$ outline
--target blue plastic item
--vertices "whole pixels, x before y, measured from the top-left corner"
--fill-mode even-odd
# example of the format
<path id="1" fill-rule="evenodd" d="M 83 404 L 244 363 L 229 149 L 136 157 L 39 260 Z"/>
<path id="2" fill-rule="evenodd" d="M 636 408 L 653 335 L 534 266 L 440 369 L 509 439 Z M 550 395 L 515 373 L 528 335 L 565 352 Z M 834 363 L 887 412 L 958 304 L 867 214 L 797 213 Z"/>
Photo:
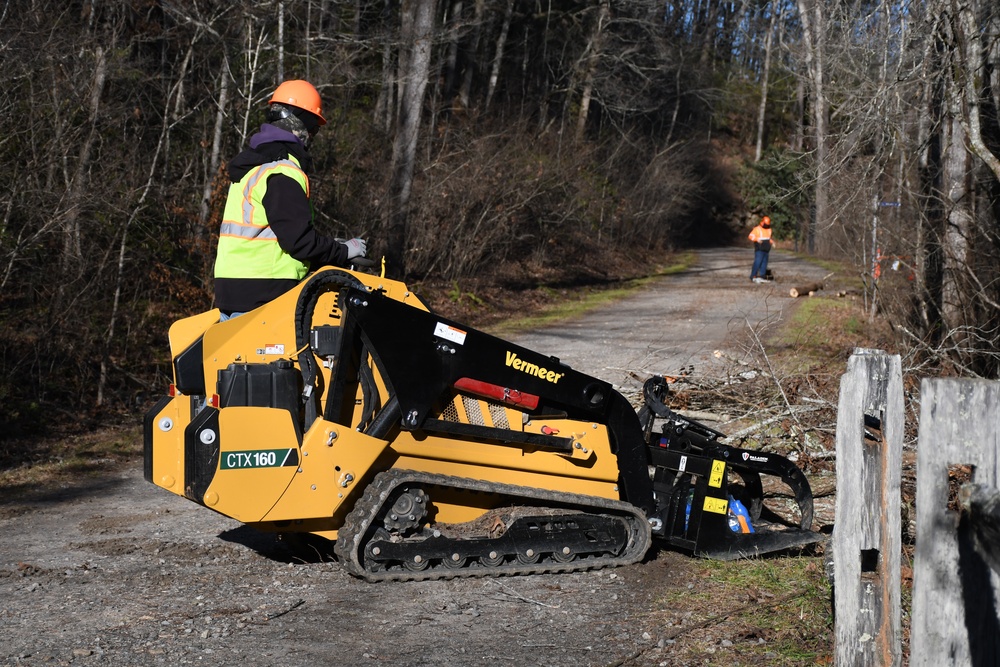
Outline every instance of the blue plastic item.
<path id="1" fill-rule="evenodd" d="M 747 534 L 755 532 L 751 522 L 751 518 L 749 512 L 741 502 L 730 495 L 728 498 L 729 502 L 728 509 L 728 521 L 730 529 L 734 532 L 738 533 Z"/>

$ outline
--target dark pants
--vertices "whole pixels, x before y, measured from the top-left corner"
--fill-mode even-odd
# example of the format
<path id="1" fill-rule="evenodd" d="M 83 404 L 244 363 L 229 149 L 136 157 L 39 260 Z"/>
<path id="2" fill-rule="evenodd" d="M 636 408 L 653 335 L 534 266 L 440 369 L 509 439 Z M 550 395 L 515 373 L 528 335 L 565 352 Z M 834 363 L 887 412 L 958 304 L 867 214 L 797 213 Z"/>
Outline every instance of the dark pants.
<path id="1" fill-rule="evenodd" d="M 757 277 L 766 278 L 769 251 L 755 250 L 754 262 L 751 273 L 751 279 Z"/>

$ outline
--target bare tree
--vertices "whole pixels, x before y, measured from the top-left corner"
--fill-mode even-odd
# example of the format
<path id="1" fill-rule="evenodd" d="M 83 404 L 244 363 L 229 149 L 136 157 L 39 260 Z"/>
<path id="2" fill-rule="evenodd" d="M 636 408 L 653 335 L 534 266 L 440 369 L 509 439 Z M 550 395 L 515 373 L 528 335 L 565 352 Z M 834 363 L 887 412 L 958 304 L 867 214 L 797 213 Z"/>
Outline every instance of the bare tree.
<path id="1" fill-rule="evenodd" d="M 219 92 L 216 104 L 216 112 L 211 151 L 204 179 L 201 202 L 199 208 L 199 219 L 203 226 L 208 220 L 210 200 L 214 182 L 221 162 L 221 153 L 223 133 L 227 116 L 228 95 L 230 74 L 228 58 L 224 54 L 219 74 Z"/>
<path id="2" fill-rule="evenodd" d="M 761 96 L 758 114 L 756 147 L 755 145 L 755 162 L 759 162 L 762 156 L 763 140 L 765 129 L 765 117 L 770 79 L 770 69 L 772 53 L 772 47 L 776 23 L 784 10 L 784 3 L 773 2 L 769 4 L 770 10 L 770 20 L 765 39 L 764 60 L 761 78 Z M 776 13 L 774 5 L 778 5 Z"/>
<path id="3" fill-rule="evenodd" d="M 809 85 L 814 161 L 816 173 L 812 219 L 806 225 L 805 242 L 809 253 L 815 252 L 817 232 L 824 229 L 830 224 L 828 205 L 828 191 L 830 176 L 830 165 L 828 161 L 828 133 L 829 103 L 826 96 L 825 77 L 825 63 L 826 25 L 823 0 L 797 0 L 802 28 L 803 49 Z"/>
<path id="4" fill-rule="evenodd" d="M 63 227 L 64 238 L 63 247 L 63 270 L 67 271 L 67 263 L 74 261 L 80 269 L 81 252 L 80 227 L 79 222 L 81 210 L 87 199 L 87 193 L 92 154 L 98 134 L 98 118 L 107 75 L 107 61 L 105 51 L 100 45 L 94 49 L 94 75 L 90 93 L 89 114 L 88 121 L 89 129 L 80 151 L 68 198 L 68 207 L 64 214 Z"/>
<path id="5" fill-rule="evenodd" d="M 497 36 L 494 56 L 491 65 L 488 86 L 484 106 L 484 111 L 488 112 L 498 83 L 501 66 L 504 54 L 504 50 L 511 22 L 514 3 L 514 0 L 507 0 L 501 28 Z"/>
<path id="6" fill-rule="evenodd" d="M 984 48 L 982 36 L 983 31 L 977 16 L 978 3 L 973 0 L 951 0 L 949 10 L 952 32 L 954 36 L 956 61 L 953 70 L 955 74 L 955 93 L 958 98 L 955 111 L 961 114 L 962 125 L 973 151 L 992 172 L 995 178 L 1000 182 L 1000 159 L 986 144 L 983 138 L 982 117 L 981 109 L 990 84 L 984 64 Z M 999 108 L 995 102 L 1000 95 L 994 82 L 993 98 L 994 112 Z M 993 34 L 994 51 L 998 48 L 995 43 L 1000 39 L 1000 35 Z M 1000 19 L 994 14 L 990 21 L 995 26 Z M 993 71 L 993 78 L 998 75 Z"/>
<path id="7" fill-rule="evenodd" d="M 583 85 L 580 100 L 580 108 L 577 120 L 576 135 L 577 139 L 582 139 L 584 134 L 591 102 L 594 83 L 594 78 L 602 52 L 602 39 L 605 27 L 609 19 L 610 11 L 610 0 L 599 0 L 598 13 L 593 26 L 589 42 L 584 52 L 583 61 Z"/>
<path id="8" fill-rule="evenodd" d="M 433 0 L 412 0 L 403 7 L 403 41 L 406 57 L 400 57 L 401 66 L 401 87 L 399 117 L 393 148 L 389 194 L 389 217 L 387 227 L 387 260 L 398 270 L 405 270 L 405 256 L 407 241 L 407 211 L 412 187 L 416 153 L 423 103 L 429 76 L 437 1 Z"/>

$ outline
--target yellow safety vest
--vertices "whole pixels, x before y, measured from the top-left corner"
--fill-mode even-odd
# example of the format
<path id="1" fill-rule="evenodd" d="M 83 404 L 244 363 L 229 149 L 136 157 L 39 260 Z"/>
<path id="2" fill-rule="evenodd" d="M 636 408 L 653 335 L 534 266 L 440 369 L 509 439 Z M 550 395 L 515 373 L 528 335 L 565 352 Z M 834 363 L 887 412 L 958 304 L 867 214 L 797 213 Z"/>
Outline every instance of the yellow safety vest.
<path id="1" fill-rule="evenodd" d="M 308 198 L 309 194 L 309 181 L 296 159 L 292 156 L 286 159 L 264 164 L 250 170 L 240 182 L 231 184 L 223 216 L 214 273 L 216 278 L 252 278 L 301 280 L 308 273 L 309 265 L 295 259 L 282 250 L 273 231 L 270 227 L 262 202 L 267 190 L 267 180 L 273 174 L 284 174 L 299 183 Z"/>

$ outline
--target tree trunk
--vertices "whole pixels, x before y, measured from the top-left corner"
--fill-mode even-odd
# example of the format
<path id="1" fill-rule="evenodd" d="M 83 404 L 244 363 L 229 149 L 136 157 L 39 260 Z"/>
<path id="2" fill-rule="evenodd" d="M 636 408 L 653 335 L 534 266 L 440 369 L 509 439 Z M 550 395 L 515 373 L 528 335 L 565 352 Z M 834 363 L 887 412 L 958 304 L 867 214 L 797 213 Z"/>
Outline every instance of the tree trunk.
<path id="1" fill-rule="evenodd" d="M 585 56 L 584 69 L 584 85 L 581 93 L 580 110 L 577 120 L 576 135 L 577 140 L 581 140 L 584 134 L 592 96 L 594 80 L 602 50 L 602 40 L 604 28 L 608 20 L 610 12 L 610 0 L 601 0 L 599 11 Z"/>
<path id="2" fill-rule="evenodd" d="M 392 39 L 390 39 L 390 28 L 388 18 L 383 24 L 382 66 L 381 70 L 382 76 L 381 85 L 374 112 L 374 120 L 376 125 L 381 125 L 386 133 L 390 133 L 395 117 L 394 111 L 396 107 L 395 84 L 392 74 L 395 70 L 392 60 Z M 392 0 L 385 0 L 384 14 L 388 15 Z"/>
<path id="3" fill-rule="evenodd" d="M 927 22 L 922 59 L 922 103 L 919 108 L 917 122 L 919 188 L 922 209 L 917 225 L 917 282 L 918 318 L 929 346 L 933 348 L 940 343 L 943 326 L 941 319 L 941 282 L 942 269 L 941 235 L 944 227 L 942 206 L 938 194 L 941 190 L 942 135 L 937 122 L 942 116 L 940 41 L 937 32 L 937 14 L 931 11 L 932 19 Z"/>
<path id="4" fill-rule="evenodd" d="M 446 19 L 449 25 L 448 32 L 448 41 L 447 52 L 444 65 L 444 75 L 442 103 L 449 106 L 453 105 L 453 99 L 457 94 L 457 88 L 463 5 L 462 0 L 451 0 L 451 5 Z"/>
<path id="5" fill-rule="evenodd" d="M 735 51 L 736 39 L 736 28 L 743 25 L 747 9 L 747 0 L 741 0 L 739 11 L 734 11 L 736 3 L 730 0 L 723 7 L 723 20 L 718 39 L 719 43 L 715 51 L 720 54 L 720 59 L 726 63 L 730 75 L 735 61 L 733 56 Z"/>
<path id="6" fill-rule="evenodd" d="M 514 0 L 507 0 L 504 17 L 501 29 L 497 39 L 494 58 L 492 63 L 486 98 L 484 105 L 484 113 L 488 112 L 497 85 L 504 52 L 505 43 L 507 38 L 512 18 Z"/>
<path id="7" fill-rule="evenodd" d="M 470 56 L 467 60 L 458 97 L 459 103 L 463 109 L 469 109 L 471 102 L 471 91 L 479 60 L 479 52 L 483 21 L 485 13 L 485 0 L 475 0 L 475 13 L 473 31 L 469 47 Z"/>
<path id="8" fill-rule="evenodd" d="M 284 26 L 285 10 L 283 0 L 279 0 L 278 5 L 278 26 L 277 49 L 276 80 L 275 84 L 279 84 L 284 81 Z"/>
<path id="9" fill-rule="evenodd" d="M 19 256 L 20 244 L 23 232 L 23 229 L 14 243 L 10 243 L 11 248 L 6 259 L 7 265 L 4 271 L 2 279 L 0 279 L 0 293 L 2 293 L 7 284 L 14 266 L 17 261 Z M 11 193 L 4 215 L 2 224 L 0 224 L 0 239 L 8 239 L 8 227 L 13 209 L 15 198 L 13 193 Z"/>
<path id="10" fill-rule="evenodd" d="M 196 231 L 196 235 L 199 240 L 204 240 L 206 236 L 205 224 L 208 220 L 210 213 L 210 202 L 214 184 L 221 160 L 221 153 L 222 137 L 226 119 L 226 111 L 228 103 L 229 73 L 229 64 L 228 59 L 224 54 L 220 72 L 220 86 L 211 153 L 205 176 L 199 211 L 199 219 L 201 224 Z"/>
<path id="11" fill-rule="evenodd" d="M 825 24 L 822 0 L 797 0 L 799 9 L 804 43 L 806 64 L 810 86 L 812 130 L 814 145 L 814 158 L 816 177 L 814 192 L 814 212 L 807 224 L 805 237 L 807 252 L 814 253 L 816 249 L 817 238 L 829 223 L 828 191 L 830 176 L 830 168 L 828 156 L 828 130 L 829 106 L 826 96 L 824 81 L 824 70 Z"/>
<path id="12" fill-rule="evenodd" d="M 667 134 L 664 143 L 665 146 L 669 145 L 672 140 L 677 121 L 682 99 L 681 78 L 681 74 L 684 64 L 683 59 L 683 55 L 681 55 L 676 69 L 674 73 L 675 87 L 674 104 L 669 125 Z"/>
<path id="13" fill-rule="evenodd" d="M 990 74 L 989 84 L 992 95 L 992 105 L 996 113 L 1000 116 L 1000 38 L 995 37 L 988 46 L 985 54 L 987 62 L 987 67 Z M 995 11 L 988 19 L 987 33 L 1000 37 L 1000 11 Z M 996 119 L 997 127 L 993 129 L 1000 134 L 1000 117 Z"/>
<path id="14" fill-rule="evenodd" d="M 949 82 L 950 95 L 949 116 L 946 126 L 948 132 L 944 150 L 943 189 L 947 211 L 947 224 L 942 242 L 943 257 L 942 312 L 945 328 L 953 330 L 966 323 L 963 305 L 968 299 L 962 284 L 962 277 L 968 262 L 968 242 L 973 237 L 974 215 L 972 205 L 975 195 L 972 163 L 965 144 L 966 137 L 961 118 L 961 91 L 957 89 L 959 82 Z"/>
<path id="15" fill-rule="evenodd" d="M 716 26 L 720 0 L 705 0 L 708 4 L 708 14 L 703 25 L 703 33 L 701 36 L 700 53 L 698 65 L 699 70 L 705 71 L 708 67 L 710 57 L 714 51 L 716 32 Z"/>
<path id="16" fill-rule="evenodd" d="M 313 19 L 312 14 L 313 4 L 313 0 L 307 0 L 307 7 L 303 38 L 305 53 L 305 78 L 308 82 L 312 80 L 311 64 L 312 58 L 311 44 L 312 42 L 312 23 Z M 322 14 L 320 14 L 319 24 L 322 24 Z"/>
<path id="17" fill-rule="evenodd" d="M 407 238 L 408 207 L 411 191 L 421 115 L 430 67 L 436 0 L 413 0 L 403 6 L 404 41 L 402 50 L 408 52 L 405 59 L 401 56 L 400 60 L 406 62 L 401 93 L 400 113 L 393 148 L 389 189 L 389 218 L 387 226 L 387 240 L 386 259 L 396 270 L 405 275 L 405 257 Z"/>
<path id="18" fill-rule="evenodd" d="M 265 43 L 265 33 L 262 27 L 256 43 L 253 45 L 253 25 L 248 19 L 246 32 L 247 48 L 243 55 L 245 60 L 245 70 L 250 73 L 249 82 L 243 87 L 246 103 L 242 125 L 241 144 L 246 143 L 249 131 L 249 120 L 254 111 L 253 105 L 255 85 L 260 63 L 260 55 Z"/>
<path id="19" fill-rule="evenodd" d="M 951 15 L 956 35 L 956 55 L 959 61 L 953 69 L 957 77 L 956 85 L 963 100 L 963 126 L 973 152 L 986 164 L 996 179 L 1000 182 L 1000 160 L 987 146 L 983 139 L 981 111 L 983 93 L 988 86 L 985 74 L 981 33 L 973 8 L 976 3 L 971 0 L 951 0 Z"/>
<path id="20" fill-rule="evenodd" d="M 63 227 L 63 245 L 62 267 L 65 272 L 72 262 L 77 264 L 82 258 L 79 217 L 81 209 L 85 204 L 89 178 L 91 152 L 97 139 L 98 118 L 107 72 L 107 62 L 104 49 L 99 45 L 95 52 L 94 80 L 91 89 L 88 121 L 89 127 L 88 135 L 81 148 L 69 195 L 69 205 L 65 215 Z"/>
<path id="21" fill-rule="evenodd" d="M 775 13 L 775 3 L 770 3 L 771 13 L 769 26 L 765 41 L 765 48 L 761 87 L 761 99 L 758 112 L 757 134 L 755 152 L 755 162 L 759 162 L 762 156 L 762 152 L 765 122 L 765 116 L 769 84 L 769 76 L 773 38 L 777 16 L 783 12 L 784 4 L 780 6 L 779 12 Z"/>
<path id="22" fill-rule="evenodd" d="M 805 127 L 806 120 L 805 105 L 805 85 L 802 77 L 798 77 L 796 84 L 795 115 L 795 125 L 792 143 L 792 150 L 797 153 L 802 153 L 804 149 Z"/>

